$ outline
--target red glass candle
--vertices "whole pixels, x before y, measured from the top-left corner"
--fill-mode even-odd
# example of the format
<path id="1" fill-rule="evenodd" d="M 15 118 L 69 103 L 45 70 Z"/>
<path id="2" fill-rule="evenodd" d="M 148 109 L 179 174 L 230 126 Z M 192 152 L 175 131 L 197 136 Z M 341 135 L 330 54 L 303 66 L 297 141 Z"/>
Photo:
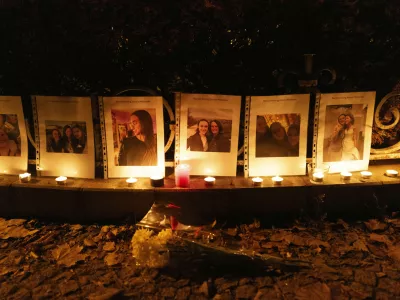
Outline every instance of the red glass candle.
<path id="1" fill-rule="evenodd" d="M 190 181 L 190 166 L 186 164 L 181 164 L 175 167 L 175 183 L 177 187 L 180 187 L 185 188 L 189 187 Z"/>

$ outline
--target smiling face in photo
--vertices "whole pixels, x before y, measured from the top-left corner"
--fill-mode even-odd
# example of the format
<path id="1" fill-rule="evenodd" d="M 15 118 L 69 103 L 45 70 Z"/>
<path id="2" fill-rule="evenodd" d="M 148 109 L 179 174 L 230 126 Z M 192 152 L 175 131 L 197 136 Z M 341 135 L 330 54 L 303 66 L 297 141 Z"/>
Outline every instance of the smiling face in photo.
<path id="1" fill-rule="evenodd" d="M 219 133 L 219 128 L 217 123 L 215 122 L 211 122 L 211 131 L 213 135 L 215 135 Z"/>
<path id="2" fill-rule="evenodd" d="M 206 135 L 208 130 L 208 122 L 204 121 L 200 121 L 198 126 L 199 130 L 199 133 L 202 135 Z"/>
<path id="3" fill-rule="evenodd" d="M 131 115 L 130 119 L 130 123 L 133 135 L 135 136 L 140 134 L 141 132 L 141 126 L 139 118 L 135 115 Z"/>

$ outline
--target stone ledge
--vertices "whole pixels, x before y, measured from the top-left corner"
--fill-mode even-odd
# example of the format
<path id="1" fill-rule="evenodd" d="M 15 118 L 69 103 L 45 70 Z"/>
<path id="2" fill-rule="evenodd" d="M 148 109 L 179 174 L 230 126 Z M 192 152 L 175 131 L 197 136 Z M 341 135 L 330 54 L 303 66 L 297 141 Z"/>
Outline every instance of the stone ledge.
<path id="1" fill-rule="evenodd" d="M 16 176 L 3 176 L 0 180 L 0 217 L 35 217 L 61 221 L 71 221 L 88 222 L 114 220 L 121 220 L 130 216 L 139 221 L 154 202 L 173 203 L 181 207 L 180 216 L 182 222 L 201 222 L 205 219 L 222 218 L 271 216 L 275 218 L 295 216 L 301 211 L 311 215 L 323 211 L 334 215 L 378 214 L 377 207 L 387 207 L 400 210 L 400 178 L 391 178 L 384 175 L 386 169 L 397 169 L 400 165 L 384 165 L 370 166 L 373 176 L 366 183 L 361 180 L 359 172 L 354 172 L 351 180 L 347 182 L 342 181 L 339 174 L 327 175 L 323 184 L 312 184 L 307 176 L 285 176 L 282 186 L 273 186 L 270 177 L 265 178 L 263 187 L 253 187 L 251 180 L 242 177 L 228 178 L 218 178 L 214 187 L 205 187 L 203 177 L 192 177 L 190 188 L 176 188 L 172 176 L 166 178 L 164 188 L 152 188 L 148 178 L 139 179 L 134 187 L 128 187 L 124 179 L 93 180 L 77 179 L 69 179 L 65 186 L 57 185 L 54 178 L 34 178 L 28 183 L 21 183 Z"/>

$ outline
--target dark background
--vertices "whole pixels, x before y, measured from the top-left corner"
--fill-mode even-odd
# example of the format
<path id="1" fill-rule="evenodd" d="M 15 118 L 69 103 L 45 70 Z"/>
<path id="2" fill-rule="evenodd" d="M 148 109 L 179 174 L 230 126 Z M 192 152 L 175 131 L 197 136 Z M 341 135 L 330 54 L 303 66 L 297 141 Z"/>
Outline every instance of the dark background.
<path id="1" fill-rule="evenodd" d="M 303 92 L 298 85 L 298 79 L 318 79 L 318 88 L 323 92 L 333 92 L 377 90 L 377 102 L 386 94 L 396 88 L 400 78 L 400 0 L 196 0 L 186 1 L 122 0 L 118 1 L 106 0 L 1 0 L 0 5 L 0 95 L 23 95 L 25 112 L 29 118 L 30 104 L 28 95 L 110 95 L 127 86 L 141 86 L 150 88 L 163 96 L 173 105 L 173 91 L 249 95 L 262 95 Z M 304 53 L 315 53 L 313 74 L 309 76 L 304 75 Z M 331 72 L 320 71 L 324 69 L 335 70 L 337 78 L 334 84 L 328 84 L 331 80 Z"/>

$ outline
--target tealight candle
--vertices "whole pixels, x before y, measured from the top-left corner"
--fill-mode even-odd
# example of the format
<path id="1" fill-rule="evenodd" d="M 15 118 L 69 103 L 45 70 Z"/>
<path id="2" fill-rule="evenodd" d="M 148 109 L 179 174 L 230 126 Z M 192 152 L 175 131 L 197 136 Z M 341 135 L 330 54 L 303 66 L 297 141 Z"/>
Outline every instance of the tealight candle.
<path id="1" fill-rule="evenodd" d="M 55 179 L 57 183 L 57 184 L 61 185 L 65 185 L 67 181 L 67 177 L 63 176 L 60 176 Z"/>
<path id="2" fill-rule="evenodd" d="M 151 186 L 154 187 L 163 187 L 164 185 L 164 177 L 160 176 L 151 176 L 150 178 Z"/>
<path id="3" fill-rule="evenodd" d="M 278 176 L 274 176 L 276 177 L 272 177 L 273 184 L 276 185 L 281 185 L 283 180 L 283 178 Z"/>
<path id="4" fill-rule="evenodd" d="M 203 180 L 205 181 L 205 185 L 208 186 L 214 186 L 216 179 L 213 177 L 207 177 Z"/>
<path id="5" fill-rule="evenodd" d="M 29 173 L 22 173 L 24 174 L 19 174 L 19 178 L 20 182 L 29 182 L 31 179 L 31 174 Z"/>
<path id="6" fill-rule="evenodd" d="M 323 172 L 316 172 L 314 173 L 313 174 L 313 181 L 318 182 L 323 182 L 324 176 Z"/>
<path id="7" fill-rule="evenodd" d="M 344 172 L 341 172 L 341 178 L 344 180 L 350 180 L 352 176 L 352 173 L 346 171 L 342 171 Z"/>
<path id="8" fill-rule="evenodd" d="M 368 171 L 362 171 L 360 172 L 362 179 L 370 179 L 372 176 L 372 172 Z"/>
<path id="9" fill-rule="evenodd" d="M 397 177 L 398 175 L 398 171 L 394 170 L 386 170 L 385 175 L 389 177 Z"/>
<path id="10" fill-rule="evenodd" d="M 126 181 L 129 187 L 131 187 L 137 182 L 137 178 L 130 177 L 130 179 L 129 177 Z"/>
<path id="11" fill-rule="evenodd" d="M 256 178 L 252 178 L 253 186 L 262 186 L 263 180 L 263 179 L 259 177 L 254 177 Z"/>
<path id="12" fill-rule="evenodd" d="M 181 164 L 175 167 L 175 183 L 177 187 L 181 187 L 185 188 L 189 187 L 190 181 L 190 166 L 187 164 Z"/>

